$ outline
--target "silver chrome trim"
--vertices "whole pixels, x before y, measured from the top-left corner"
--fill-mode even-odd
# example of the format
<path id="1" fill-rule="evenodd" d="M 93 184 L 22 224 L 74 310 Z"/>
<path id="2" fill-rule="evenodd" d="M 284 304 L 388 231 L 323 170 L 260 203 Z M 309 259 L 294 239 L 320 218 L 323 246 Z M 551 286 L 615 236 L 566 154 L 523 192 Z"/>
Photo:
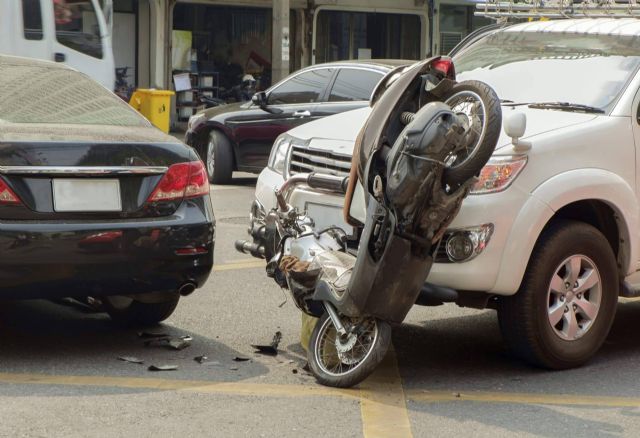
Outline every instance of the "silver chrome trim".
<path id="1" fill-rule="evenodd" d="M 116 175 L 125 174 L 148 175 L 158 175 L 166 173 L 169 168 L 164 166 L 94 166 L 90 167 L 78 166 L 0 166 L 0 174 L 25 174 L 48 175 Z"/>

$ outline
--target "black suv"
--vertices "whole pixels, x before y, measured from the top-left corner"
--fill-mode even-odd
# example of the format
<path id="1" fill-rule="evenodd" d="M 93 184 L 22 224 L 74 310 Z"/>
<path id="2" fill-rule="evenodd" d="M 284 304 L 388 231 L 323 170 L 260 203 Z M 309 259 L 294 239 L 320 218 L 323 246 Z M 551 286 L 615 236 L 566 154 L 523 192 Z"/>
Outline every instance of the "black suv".
<path id="1" fill-rule="evenodd" d="M 266 91 L 255 94 L 251 102 L 231 104 L 212 108 L 199 112 L 190 119 L 185 142 L 195 148 L 205 163 L 211 182 L 222 184 L 230 182 L 234 170 L 258 173 L 266 166 L 273 142 L 278 135 L 296 126 L 330 115 L 359 108 L 367 105 L 374 88 L 387 72 L 396 67 L 415 62 L 404 60 L 370 60 L 337 62 L 314 65 L 295 72 Z"/>

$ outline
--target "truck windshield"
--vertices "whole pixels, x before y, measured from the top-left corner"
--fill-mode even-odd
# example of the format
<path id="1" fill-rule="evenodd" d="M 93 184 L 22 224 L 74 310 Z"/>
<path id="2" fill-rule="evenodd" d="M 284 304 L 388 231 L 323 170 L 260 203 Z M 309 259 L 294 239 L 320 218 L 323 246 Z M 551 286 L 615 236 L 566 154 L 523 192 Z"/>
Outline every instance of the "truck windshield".
<path id="1" fill-rule="evenodd" d="M 0 121 L 19 123 L 80 124 L 131 126 L 151 126 L 143 117 L 115 95 L 83 74 L 69 69 L 56 66 L 50 67 L 43 64 L 17 58 L 4 58 L 0 55 Z"/>
<path id="2" fill-rule="evenodd" d="M 501 99 L 517 103 L 534 102 L 565 102 L 606 109 L 617 98 L 639 66 L 638 37 L 609 35 L 528 32 L 512 31 L 507 29 L 487 36 L 461 51 L 454 59 L 458 80 L 473 79 L 486 82 L 495 89 Z"/>

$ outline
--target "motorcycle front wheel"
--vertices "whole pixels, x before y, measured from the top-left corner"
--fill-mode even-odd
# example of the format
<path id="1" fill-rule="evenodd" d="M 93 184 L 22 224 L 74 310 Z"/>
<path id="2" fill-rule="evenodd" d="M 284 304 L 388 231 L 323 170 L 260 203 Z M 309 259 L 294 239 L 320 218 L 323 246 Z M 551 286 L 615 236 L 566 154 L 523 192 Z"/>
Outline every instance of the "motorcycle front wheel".
<path id="1" fill-rule="evenodd" d="M 473 80 L 457 83 L 443 99 L 444 103 L 450 106 L 453 112 L 464 115 L 468 118 L 470 128 L 466 139 L 467 143 L 465 147 L 455 152 L 445 161 L 447 165 L 443 177 L 444 183 L 452 187 L 456 188 L 480 172 L 491 156 L 496 146 L 502 125 L 502 114 L 500 101 L 494 90 L 485 83 Z"/>
<path id="2" fill-rule="evenodd" d="M 340 315 L 341 321 L 347 331 L 347 335 L 339 336 L 329 315 L 325 313 L 316 325 L 311 336 L 308 351 L 308 360 L 310 368 L 316 379 L 319 383 L 326 386 L 344 388 L 351 387 L 361 382 L 371 374 L 384 358 L 390 344 L 391 336 L 391 327 L 388 323 L 373 317 L 353 319 Z"/>

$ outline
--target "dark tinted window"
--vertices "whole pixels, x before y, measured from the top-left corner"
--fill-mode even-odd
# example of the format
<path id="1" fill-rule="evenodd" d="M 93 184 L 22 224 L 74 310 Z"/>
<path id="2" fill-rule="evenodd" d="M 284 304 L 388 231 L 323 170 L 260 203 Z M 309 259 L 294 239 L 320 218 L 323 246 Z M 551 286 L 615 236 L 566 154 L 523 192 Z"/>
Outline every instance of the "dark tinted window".
<path id="1" fill-rule="evenodd" d="M 42 18 L 40 0 L 22 0 L 23 23 L 25 40 L 43 40 L 43 35 Z"/>
<path id="2" fill-rule="evenodd" d="M 97 15 L 92 3 L 90 0 L 66 0 L 63 2 L 52 0 L 54 3 L 54 7 L 56 30 L 56 37 L 58 42 L 70 48 L 96 58 L 102 58 L 102 44 Z"/>
<path id="3" fill-rule="evenodd" d="M 333 72 L 331 69 L 318 69 L 300 74 L 288 80 L 284 83 L 273 90 L 269 95 L 269 104 L 284 104 L 307 103 L 316 102 L 320 99 L 326 88 Z"/>
<path id="4" fill-rule="evenodd" d="M 374 88 L 378 82 L 382 79 L 383 74 L 371 71 L 355 69 L 343 69 L 338 72 L 336 80 L 332 88 L 329 100 L 333 102 L 340 101 L 369 101 Z"/>
<path id="5" fill-rule="evenodd" d="M 2 121 L 18 123 L 85 124 L 129 126 L 149 126 L 145 119 L 123 101 L 83 74 L 67 69 L 34 65 L 28 61 L 14 60 L 7 61 L 0 57 L 0 127 Z"/>

